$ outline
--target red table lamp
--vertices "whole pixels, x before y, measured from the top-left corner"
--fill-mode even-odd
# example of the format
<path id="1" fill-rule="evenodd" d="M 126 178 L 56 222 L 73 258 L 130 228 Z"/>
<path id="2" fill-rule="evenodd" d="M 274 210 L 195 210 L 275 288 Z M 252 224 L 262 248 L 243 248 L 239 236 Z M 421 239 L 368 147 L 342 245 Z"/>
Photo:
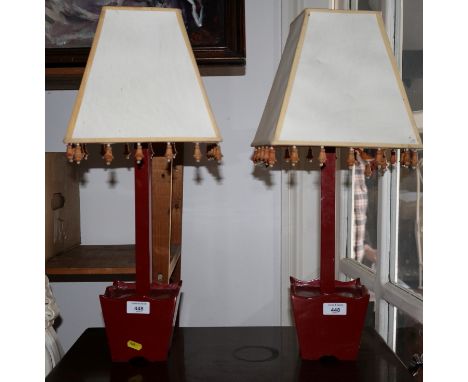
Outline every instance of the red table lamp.
<path id="1" fill-rule="evenodd" d="M 195 147 L 194 156 L 196 161 L 201 161 L 200 142 L 211 144 L 209 156 L 221 160 L 221 152 L 218 144 L 221 138 L 204 89 L 179 9 L 135 7 L 103 7 L 88 61 L 64 141 L 67 145 L 67 157 L 69 161 L 79 163 L 87 157 L 87 144 L 102 144 L 103 158 L 109 165 L 113 158 L 112 143 L 126 143 L 125 156 L 134 155 L 135 189 L 135 221 L 136 283 L 114 282 L 100 298 L 107 335 L 113 361 L 127 361 L 135 357 L 143 357 L 150 361 L 166 360 L 170 345 L 181 282 L 173 284 L 161 284 L 151 279 L 151 169 L 152 143 L 163 142 L 165 146 L 165 156 L 169 164 L 176 157 L 174 142 L 193 142 Z"/>
<path id="2" fill-rule="evenodd" d="M 383 25 L 381 14 L 376 12 L 305 9 L 292 23 L 287 41 L 258 130 L 252 144 L 255 149 L 252 159 L 256 165 L 275 166 L 277 149 L 281 148 L 285 150 L 284 160 L 294 166 L 300 161 L 298 146 L 309 147 L 307 159 L 312 160 L 312 146 L 321 147 L 317 160 L 321 167 L 321 255 L 320 280 L 302 281 L 291 277 L 291 297 L 301 356 L 304 359 L 316 360 L 324 356 L 333 356 L 342 360 L 354 360 L 357 355 L 369 297 L 368 289 L 357 280 L 342 282 L 335 280 L 335 167 L 337 146 L 349 148 L 347 163 L 352 169 L 358 154 L 366 163 L 366 172 L 384 172 L 388 166 L 388 157 L 395 166 L 395 149 L 404 149 L 401 160 L 406 164 L 417 161 L 417 149 L 422 147 L 413 117 Z M 366 155 L 364 148 L 376 149 L 375 156 Z"/>

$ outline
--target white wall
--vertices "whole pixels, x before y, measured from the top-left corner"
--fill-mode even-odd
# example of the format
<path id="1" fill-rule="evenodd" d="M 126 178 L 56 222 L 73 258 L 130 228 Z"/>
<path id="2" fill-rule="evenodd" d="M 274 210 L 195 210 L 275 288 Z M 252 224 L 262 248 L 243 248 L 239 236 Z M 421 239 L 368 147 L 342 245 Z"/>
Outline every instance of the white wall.
<path id="1" fill-rule="evenodd" d="M 231 326 L 280 325 L 280 274 L 281 194 L 280 173 L 276 171 L 269 172 L 258 169 L 254 170 L 249 158 L 251 154 L 250 144 L 259 122 L 280 57 L 281 41 L 281 0 L 246 0 L 246 25 L 247 63 L 245 76 L 223 77 L 204 77 L 204 83 L 224 140 L 222 147 L 225 162 L 217 168 L 212 166 L 197 169 L 188 159 L 184 177 L 184 201 L 182 262 L 183 296 L 180 321 L 181 326 Z M 97 165 L 84 173 L 85 182 L 80 186 L 82 239 L 82 244 L 134 243 L 133 215 L 133 181 L 131 169 L 123 167 L 104 170 Z M 51 285 L 61 311 L 62 321 L 57 331 L 64 348 L 68 349 L 86 327 L 103 325 L 98 297 L 108 283 L 56 283 Z M 76 93 L 72 91 L 46 92 L 46 151 L 64 151 L 62 140 Z M 190 158 L 192 153 L 187 151 L 186 158 Z"/>
<path id="2" fill-rule="evenodd" d="M 204 79 L 210 100 L 224 140 L 222 147 L 225 158 L 224 164 L 218 168 L 222 180 L 218 181 L 203 167 L 200 172 L 203 180 L 199 185 L 194 180 L 197 170 L 193 167 L 187 167 L 184 180 L 183 262 L 182 275 L 184 282 L 184 295 L 181 325 L 194 326 L 279 325 L 280 237 L 280 172 L 256 171 L 253 176 L 253 166 L 249 159 L 252 152 L 250 145 L 258 125 L 280 57 L 280 1 L 246 1 L 246 25 L 247 59 L 246 75 L 241 77 L 208 77 Z M 268 185 L 257 177 L 264 175 L 273 185 Z"/>

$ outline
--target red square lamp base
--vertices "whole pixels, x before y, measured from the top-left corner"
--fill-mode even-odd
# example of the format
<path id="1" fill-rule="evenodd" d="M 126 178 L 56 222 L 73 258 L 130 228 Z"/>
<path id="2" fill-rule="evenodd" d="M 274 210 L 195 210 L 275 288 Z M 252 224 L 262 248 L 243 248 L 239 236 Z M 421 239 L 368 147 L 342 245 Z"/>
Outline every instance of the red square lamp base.
<path id="1" fill-rule="evenodd" d="M 306 281 L 301 281 L 291 277 L 291 296 L 296 327 L 299 343 L 301 358 L 308 360 L 317 360 L 325 356 L 333 356 L 340 360 L 355 360 L 359 349 L 361 334 L 365 319 L 369 298 L 369 294 L 366 287 L 360 284 L 359 279 L 348 282 L 336 281 L 335 292 L 327 294 L 322 293 L 320 289 L 320 280 Z"/>
<path id="2" fill-rule="evenodd" d="M 135 283 L 114 282 L 112 286 L 107 287 L 104 295 L 100 295 L 100 299 L 112 361 L 128 361 L 136 357 L 142 357 L 149 361 L 166 361 L 170 346 L 177 309 L 180 287 L 182 282 L 166 285 L 155 283 L 151 284 L 149 293 L 142 295 L 137 293 Z"/>

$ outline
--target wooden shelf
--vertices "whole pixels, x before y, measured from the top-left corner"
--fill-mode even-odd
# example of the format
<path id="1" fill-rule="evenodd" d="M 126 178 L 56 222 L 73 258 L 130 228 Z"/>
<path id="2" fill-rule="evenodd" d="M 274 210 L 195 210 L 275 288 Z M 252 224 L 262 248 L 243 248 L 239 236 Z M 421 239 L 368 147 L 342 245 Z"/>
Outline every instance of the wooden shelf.
<path id="1" fill-rule="evenodd" d="M 135 245 L 80 245 L 70 250 L 57 255 L 53 257 L 46 262 L 46 274 L 51 275 L 135 275 L 135 257 L 134 253 L 135 249 Z M 170 274 L 171 276 L 180 258 L 181 252 L 181 247 L 177 245 L 172 245 L 170 257 Z"/>
<path id="2" fill-rule="evenodd" d="M 135 258 L 134 253 L 135 249 L 135 245 L 81 245 L 68 251 L 59 254 L 49 259 L 46 263 L 46 273 L 50 275 L 84 275 L 135 274 Z"/>

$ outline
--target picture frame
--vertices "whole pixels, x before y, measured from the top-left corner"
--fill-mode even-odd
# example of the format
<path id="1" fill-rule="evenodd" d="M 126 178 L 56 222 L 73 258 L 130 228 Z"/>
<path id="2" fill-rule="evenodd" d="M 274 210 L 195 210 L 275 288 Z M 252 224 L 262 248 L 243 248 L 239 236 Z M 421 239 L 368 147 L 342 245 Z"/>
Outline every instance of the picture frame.
<path id="1" fill-rule="evenodd" d="M 97 19 L 103 5 L 141 6 L 162 5 L 166 7 L 175 7 L 181 9 L 191 44 L 201 75 L 241 75 L 245 73 L 246 56 L 245 33 L 245 0 L 132 0 L 108 1 L 82 0 L 79 5 L 87 6 L 86 15 L 90 20 L 82 20 L 83 9 L 75 10 L 70 8 L 76 6 L 76 2 L 72 2 L 69 7 L 64 7 L 64 0 L 46 0 L 46 32 L 45 65 L 45 80 L 46 90 L 70 90 L 79 88 L 81 80 L 88 57 Z M 73 11 L 79 12 L 80 18 L 72 16 Z M 63 23 L 65 13 L 66 23 Z"/>

